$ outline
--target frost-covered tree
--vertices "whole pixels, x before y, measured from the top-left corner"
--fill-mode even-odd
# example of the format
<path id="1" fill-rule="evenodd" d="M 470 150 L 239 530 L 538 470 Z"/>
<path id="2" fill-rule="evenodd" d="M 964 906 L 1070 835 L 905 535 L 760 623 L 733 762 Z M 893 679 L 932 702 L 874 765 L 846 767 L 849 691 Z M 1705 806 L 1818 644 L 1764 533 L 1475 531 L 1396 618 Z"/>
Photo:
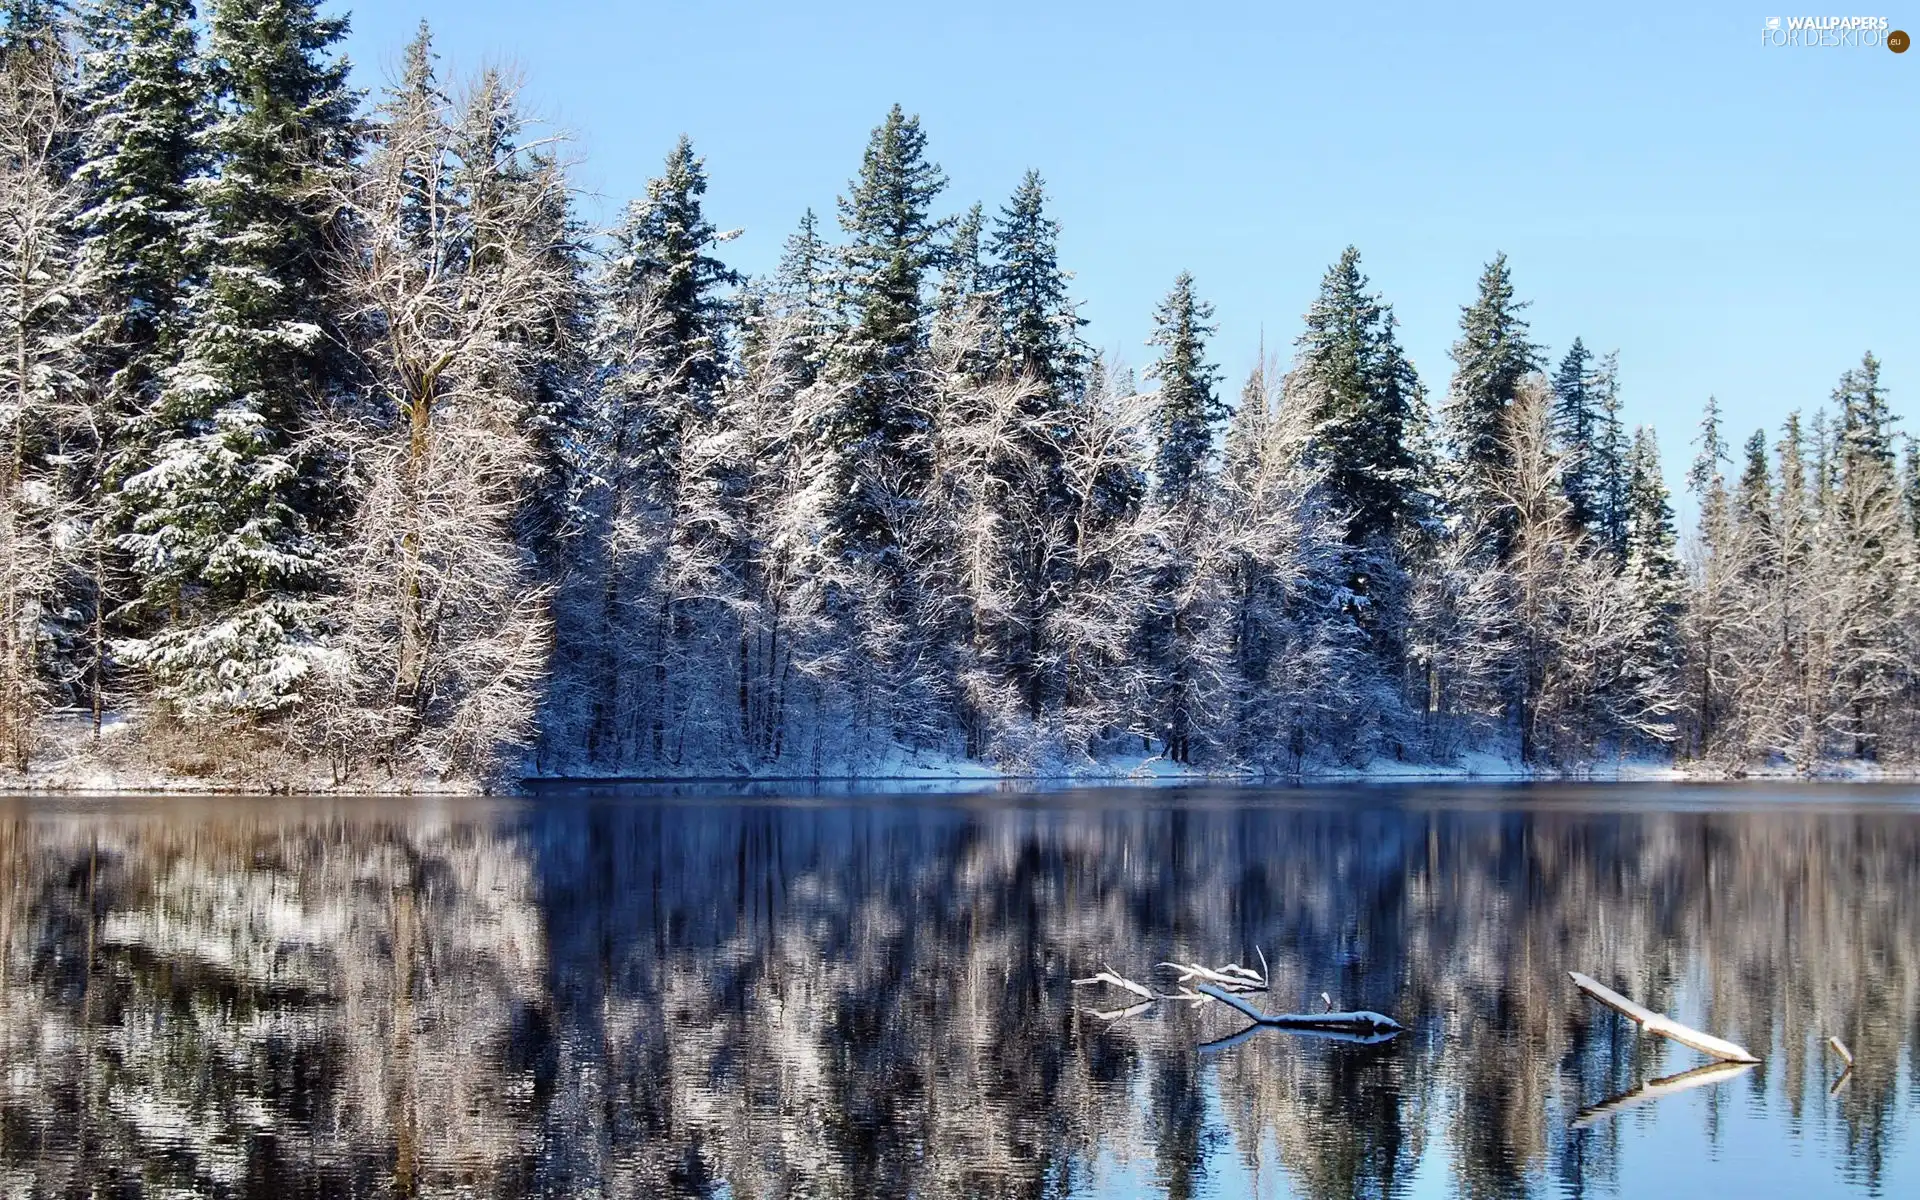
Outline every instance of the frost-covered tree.
<path id="1" fill-rule="evenodd" d="M 181 353 L 141 424 L 149 432 L 143 460 L 122 485 L 129 529 L 120 540 L 139 584 L 135 610 L 144 633 L 121 643 L 121 657 L 144 673 L 156 698 L 183 718 L 260 717 L 283 711 L 298 700 L 308 673 L 323 654 L 314 597 L 324 587 L 329 566 L 321 531 L 337 506 L 325 465 L 302 439 L 313 415 L 335 402 L 344 377 L 325 280 L 333 236 L 324 191 L 345 172 L 355 145 L 355 97 L 346 84 L 347 63 L 329 55 L 347 28 L 343 18 L 321 16 L 312 0 L 223 1 L 215 6 L 210 28 L 215 80 L 226 100 L 207 137 L 218 173 L 194 189 L 212 240 L 206 278 L 192 296 L 193 317 Z"/>
<path id="2" fill-rule="evenodd" d="M 782 337 L 770 339 L 768 345 L 781 345 L 794 359 L 794 383 L 801 388 L 813 384 L 825 362 L 835 333 L 839 305 L 832 249 L 820 236 L 817 216 L 810 207 L 803 215 L 799 228 L 787 239 L 776 275 L 769 315 L 780 323 Z"/>
<path id="3" fill-rule="evenodd" d="M 593 346 L 603 374 L 596 407 L 606 489 L 598 534 L 602 609 L 579 634 L 598 646 L 596 712 L 589 726 L 588 755 L 605 761 L 664 755 L 676 705 L 675 670 L 695 634 L 683 610 L 720 548 L 717 525 L 698 518 L 701 444 L 715 432 L 734 308 L 729 290 L 740 278 L 712 253 L 729 235 L 713 226 L 704 213 L 705 164 L 684 136 L 669 154 L 663 172 L 627 211 L 600 282 L 601 320 Z"/>
<path id="4" fill-rule="evenodd" d="M 1463 742 L 1493 733 L 1504 727 L 1516 634 L 1510 578 L 1495 560 L 1493 532 L 1471 517 L 1458 521 L 1413 571 L 1408 617 L 1407 651 L 1427 753 L 1445 757 L 1461 749 Z"/>
<path id="5" fill-rule="evenodd" d="M 72 231 L 82 198 L 70 179 L 70 149 L 79 124 L 70 93 L 70 63 L 57 30 L 38 34 L 17 13 L 0 50 L 0 346 L 0 579 L 0 759 L 24 771 L 37 744 L 39 720 L 67 692 L 69 659 L 59 644 L 68 620 L 70 553 L 97 512 L 75 485 L 85 473 L 72 470 L 73 457 L 93 452 L 77 339 L 84 280 Z"/>
<path id="6" fill-rule="evenodd" d="M 1352 570 L 1344 513 L 1335 503 L 1326 460 L 1317 452 L 1316 435 L 1330 402 L 1310 390 L 1322 386 L 1296 369 L 1279 397 L 1270 396 L 1264 366 L 1249 378 L 1228 431 L 1216 505 L 1200 571 L 1221 574 L 1216 624 L 1231 662 L 1226 700 L 1210 716 L 1232 761 L 1265 769 L 1298 769 L 1310 755 L 1351 760 L 1366 758 L 1383 696 L 1365 633 L 1355 620 L 1349 587 Z"/>
<path id="7" fill-rule="evenodd" d="M 1326 465 L 1331 500 L 1347 517 L 1347 536 L 1356 547 L 1399 538 L 1423 513 L 1423 465 L 1419 458 L 1425 409 L 1417 378 L 1399 347 L 1391 308 L 1368 290 L 1358 250 L 1350 245 L 1325 275 L 1298 342 L 1297 394 L 1317 398 L 1318 409 L 1311 414 L 1316 452 Z"/>
<path id="8" fill-rule="evenodd" d="M 1687 479 L 1700 507 L 1694 582 L 1687 612 L 1687 660 L 1690 679 L 1688 690 L 1693 730 L 1692 751 L 1696 758 L 1706 758 L 1714 751 L 1730 678 L 1725 643 L 1737 618 L 1733 603 L 1747 550 L 1734 517 L 1723 468 L 1731 461 L 1722 431 L 1722 421 L 1717 399 L 1708 397 Z"/>
<path id="9" fill-rule="evenodd" d="M 1582 557 L 1581 535 L 1573 524 L 1563 477 L 1568 459 L 1556 446 L 1552 426 L 1553 395 L 1545 380 L 1537 376 L 1523 380 L 1506 415 L 1505 468 L 1496 485 L 1507 514 L 1503 524 L 1510 534 L 1506 566 L 1511 578 L 1515 648 L 1511 694 L 1522 760 L 1550 759 L 1554 753 L 1553 725 L 1570 698 L 1551 687 L 1561 673 L 1559 660 L 1566 649 L 1567 590 Z"/>
<path id="10" fill-rule="evenodd" d="M 988 277 L 1000 316 L 1008 370 L 1039 383 L 1036 399 L 1039 410 L 1055 409 L 1078 392 L 1083 383 L 1087 356 L 1078 331 L 1087 322 L 1079 315 L 1067 289 L 1069 276 L 1057 262 L 1058 223 L 1047 216 L 1045 186 L 1037 171 L 1029 171 L 995 223 L 988 248 L 992 263 Z"/>
<path id="11" fill-rule="evenodd" d="M 1219 573 L 1201 570 L 1198 557 L 1214 478 L 1212 470 L 1214 431 L 1227 412 L 1216 394 L 1217 369 L 1207 361 L 1205 339 L 1211 332 L 1212 307 L 1195 298 L 1191 276 L 1183 272 L 1156 312 L 1152 344 L 1161 350 L 1148 375 L 1158 383 L 1153 412 L 1155 499 L 1163 516 L 1152 541 L 1150 599 L 1138 633 L 1138 650 L 1154 684 L 1140 717 L 1144 730 L 1164 743 L 1166 756 L 1177 762 L 1193 762 L 1197 735 L 1203 747 L 1212 733 L 1203 719 L 1224 683 L 1225 649 L 1215 615 Z"/>
<path id="12" fill-rule="evenodd" d="M 1442 424 L 1449 453 L 1446 498 L 1455 520 L 1472 514 L 1492 530 L 1494 547 L 1503 557 L 1508 543 L 1506 524 L 1512 512 L 1498 498 L 1499 481 L 1508 467 L 1505 415 L 1516 399 L 1521 382 L 1540 367 L 1539 349 L 1528 337 L 1529 326 L 1521 315 L 1527 304 L 1516 299 L 1505 255 L 1499 255 L 1483 270 L 1475 301 L 1463 309 L 1461 335 L 1450 351 L 1456 367 L 1442 411 Z"/>
<path id="13" fill-rule="evenodd" d="M 927 344 L 927 307 L 922 291 L 926 272 L 942 260 L 947 222 L 932 216 L 931 205 L 947 183 L 941 168 L 926 157 L 926 140 L 917 116 L 907 116 L 897 103 L 872 135 L 859 174 L 839 202 L 841 224 L 847 236 L 841 273 L 850 326 L 836 343 L 832 373 L 839 386 L 839 400 L 822 435 L 837 479 L 835 538 L 845 552 L 877 557 L 885 570 L 896 570 L 885 511 L 898 483 L 911 490 L 923 482 L 926 457 L 911 448 L 927 431 L 925 412 L 916 395 L 915 371 Z"/>
<path id="14" fill-rule="evenodd" d="M 1595 543 L 1612 555 L 1616 562 L 1624 562 L 1627 551 L 1627 498 L 1629 475 L 1630 439 L 1621 418 L 1617 352 L 1610 352 L 1596 358 L 1588 388 L 1596 416 L 1592 444 L 1596 506 Z"/>
<path id="15" fill-rule="evenodd" d="M 1883 757 L 1899 723 L 1891 710 L 1896 698 L 1906 691 L 1912 673 L 1907 592 L 1913 585 L 1913 543 L 1897 476 L 1894 422 L 1877 358 L 1867 352 L 1859 365 L 1844 374 L 1832 397 L 1839 414 L 1837 469 L 1828 542 L 1833 582 L 1838 589 L 1830 638 L 1835 657 L 1831 717 L 1838 751 L 1854 758 Z"/>
<path id="16" fill-rule="evenodd" d="M 1631 639 L 1620 659 L 1626 671 L 1624 685 L 1640 719 L 1630 723 L 1625 732 L 1644 741 L 1665 742 L 1673 737 L 1672 715 L 1677 711 L 1682 662 L 1681 621 L 1686 601 L 1686 580 L 1678 552 L 1674 519 L 1654 432 L 1646 426 L 1636 429 L 1628 458 L 1625 506 L 1626 551 L 1622 576 L 1631 602 Z"/>
<path id="17" fill-rule="evenodd" d="M 1596 374 L 1594 358 L 1577 336 L 1552 377 L 1554 397 L 1553 428 L 1556 449 L 1564 456 L 1563 487 L 1570 505 L 1569 517 L 1576 529 L 1598 535 L 1605 523 L 1605 463 L 1600 453 L 1602 416 L 1595 393 Z"/>
<path id="18" fill-rule="evenodd" d="M 1156 426 L 1155 488 L 1160 501 L 1174 507 L 1190 504 L 1203 494 L 1213 453 L 1214 433 L 1228 411 L 1216 393 L 1218 370 L 1206 360 L 1205 340 L 1212 332 L 1213 306 L 1196 298 L 1191 275 L 1183 272 L 1155 313 L 1155 330 L 1149 343 L 1161 350 L 1148 375 L 1159 384 Z"/>
<path id="19" fill-rule="evenodd" d="M 190 187 L 207 165 L 208 79 L 203 72 L 191 0 L 97 0 L 83 10 L 84 54 L 80 98 L 87 122 L 77 174 L 88 204 L 79 221 L 90 292 L 89 369 L 100 380 L 116 413 L 134 418 L 152 406 L 162 372 L 179 350 L 186 330 L 188 287 L 197 274 L 199 253 L 196 204 Z"/>
<path id="20" fill-rule="evenodd" d="M 338 269 L 338 285 L 365 337 L 374 395 L 353 437 L 358 503 L 340 559 L 344 587 L 327 615 L 338 636 L 324 691 L 306 710 L 340 772 L 369 759 L 436 775 L 488 775 L 501 768 L 503 751 L 528 737 L 545 668 L 550 629 L 535 561 L 516 535 L 516 518 L 534 485 L 542 367 L 551 347 L 526 335 L 573 301 L 574 266 L 553 240 L 567 235 L 551 214 L 565 206 L 565 178 L 553 158 L 525 140 L 512 83 L 493 70 L 480 74 L 460 101 L 448 101 L 433 78 L 425 28 L 408 52 L 406 74 L 382 106 L 372 154 L 337 202 L 353 217 L 354 251 Z"/>

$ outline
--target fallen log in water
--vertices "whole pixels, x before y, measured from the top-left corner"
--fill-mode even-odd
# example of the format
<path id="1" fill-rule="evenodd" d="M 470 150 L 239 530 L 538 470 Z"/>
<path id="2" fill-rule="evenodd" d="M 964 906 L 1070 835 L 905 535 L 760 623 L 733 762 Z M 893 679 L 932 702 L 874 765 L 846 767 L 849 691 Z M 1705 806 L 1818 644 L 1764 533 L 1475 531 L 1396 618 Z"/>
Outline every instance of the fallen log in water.
<path id="1" fill-rule="evenodd" d="M 1240 996 L 1210 984 L 1198 984 L 1196 990 L 1236 1009 L 1259 1025 L 1299 1030 L 1353 1034 L 1367 1036 L 1384 1033 L 1396 1033 L 1405 1028 L 1388 1016 L 1372 1011 L 1331 1012 L 1315 1014 L 1266 1014 Z"/>
<path id="2" fill-rule="evenodd" d="M 1854 1064 L 1854 1057 L 1843 1041 L 1837 1036 L 1829 1036 L 1828 1045 L 1839 1055 L 1846 1069 L 1851 1069 Z"/>
<path id="3" fill-rule="evenodd" d="M 1584 1129 L 1629 1109 L 1695 1088 L 1714 1085 L 1739 1077 L 1752 1070 L 1755 1064 L 1751 1062 L 1723 1061 L 1704 1065 L 1673 1075 L 1657 1079 L 1581 1110 L 1571 1124 L 1574 1130 Z"/>
<path id="4" fill-rule="evenodd" d="M 1743 1047 L 1683 1025 L 1646 1008 L 1579 972 L 1568 972 L 1577 987 L 1595 1000 L 1626 1016 L 1640 1026 L 1645 1032 L 1668 1038 L 1725 1062 L 1751 1064 L 1761 1061 Z"/>

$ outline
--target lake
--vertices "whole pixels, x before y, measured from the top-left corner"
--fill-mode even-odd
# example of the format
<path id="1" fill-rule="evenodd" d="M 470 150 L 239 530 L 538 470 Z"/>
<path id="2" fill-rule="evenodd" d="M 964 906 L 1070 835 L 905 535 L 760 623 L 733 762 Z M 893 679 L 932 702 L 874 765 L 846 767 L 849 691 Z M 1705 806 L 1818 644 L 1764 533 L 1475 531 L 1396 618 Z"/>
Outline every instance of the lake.
<path id="1" fill-rule="evenodd" d="M 0 1195 L 938 1197 L 1915 1196 L 1920 1184 L 1920 789 L 1871 786 L 1641 784 L 1126 790 L 838 797 L 742 796 L 718 787 L 548 789 L 527 800 L 0 797 Z M 1105 969 L 1171 991 L 1161 960 L 1261 966 L 1270 988 L 1249 998 L 1265 1011 L 1373 1008 L 1407 1026 L 1397 1037 L 1364 1043 L 1248 1026 L 1224 1005 L 1159 1002 L 1127 1017 L 1128 992 L 1070 982 Z M 1654 1009 L 1752 1049 L 1761 1066 L 1685 1076 L 1708 1059 L 1636 1028 L 1575 990 L 1566 972 L 1584 971 Z M 1830 1035 L 1856 1057 L 1845 1076 Z"/>

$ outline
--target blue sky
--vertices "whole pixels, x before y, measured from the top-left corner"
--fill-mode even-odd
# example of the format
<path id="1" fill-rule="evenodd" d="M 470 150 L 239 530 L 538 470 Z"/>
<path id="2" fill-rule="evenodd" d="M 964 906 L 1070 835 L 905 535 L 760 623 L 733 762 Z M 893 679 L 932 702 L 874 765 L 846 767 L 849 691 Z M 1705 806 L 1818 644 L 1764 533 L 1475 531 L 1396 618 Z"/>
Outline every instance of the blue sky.
<path id="1" fill-rule="evenodd" d="M 1152 308 L 1182 268 L 1219 310 L 1215 353 L 1233 394 L 1261 344 L 1286 349 L 1326 267 L 1350 241 L 1401 319 L 1404 339 L 1436 402 L 1452 368 L 1446 352 L 1484 261 L 1505 250 L 1539 338 L 1558 356 L 1577 333 L 1596 349 L 1619 349 L 1628 418 L 1657 424 L 1673 479 L 1707 394 L 1719 395 L 1738 436 L 1825 400 L 1839 374 L 1870 347 L 1883 359 L 1895 406 L 1920 433 L 1920 196 L 1920 51 L 1763 47 L 1760 29 L 1777 2 L 1573 6 L 1014 4 L 619 3 L 608 0 L 384 0 L 355 7 L 349 48 L 363 86 L 380 84 L 422 16 L 434 26 L 444 70 L 505 61 L 524 70 L 537 111 L 575 134 L 589 213 L 605 219 L 642 187 L 681 132 L 709 161 L 711 217 L 746 232 L 728 250 L 740 269 L 766 271 L 806 206 L 830 218 L 872 128 L 896 100 L 918 115 L 951 182 L 945 206 L 999 205 L 1031 165 L 1046 177 L 1091 340 L 1143 366 Z M 1887 13 L 1895 27 L 1920 32 L 1920 1 Z"/>

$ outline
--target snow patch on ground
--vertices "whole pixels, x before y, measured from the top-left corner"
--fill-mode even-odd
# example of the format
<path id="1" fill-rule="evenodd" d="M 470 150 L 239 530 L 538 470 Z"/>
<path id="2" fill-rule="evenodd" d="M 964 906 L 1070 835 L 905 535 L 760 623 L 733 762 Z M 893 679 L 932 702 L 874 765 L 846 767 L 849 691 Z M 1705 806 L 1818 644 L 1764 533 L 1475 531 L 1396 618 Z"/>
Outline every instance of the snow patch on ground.
<path id="1" fill-rule="evenodd" d="M 1001 788 L 1119 784 L 1149 786 L 1219 784 L 1581 780 L 1630 782 L 1725 778 L 1730 773 L 1710 766 L 1681 766 L 1655 758 L 1610 758 L 1567 771 L 1530 767 L 1510 748 L 1470 749 L 1448 762 L 1409 762 L 1382 756 L 1361 766 L 1308 762 L 1298 772 L 1279 774 L 1199 768 L 1173 762 L 1163 755 L 1138 752 L 1023 769 L 968 759 L 958 754 L 896 747 L 849 762 L 758 771 L 710 763 L 671 773 L 628 774 L 526 769 L 526 785 L 642 783 L 692 787 L 739 786 L 802 792 L 812 789 L 875 794 L 972 791 Z M 254 793 L 475 795 L 498 790 L 473 779 L 395 778 L 371 772 L 341 784 L 294 760 L 223 760 L 213 773 L 169 771 L 165 752 L 143 743 L 139 720 L 109 713 L 96 739 L 89 720 L 58 718 L 36 764 L 25 774 L 0 769 L 0 791 L 91 793 Z M 1832 764 L 1810 773 L 1784 763 L 1739 772 L 1740 778 L 1910 782 L 1916 774 L 1857 761 Z"/>

